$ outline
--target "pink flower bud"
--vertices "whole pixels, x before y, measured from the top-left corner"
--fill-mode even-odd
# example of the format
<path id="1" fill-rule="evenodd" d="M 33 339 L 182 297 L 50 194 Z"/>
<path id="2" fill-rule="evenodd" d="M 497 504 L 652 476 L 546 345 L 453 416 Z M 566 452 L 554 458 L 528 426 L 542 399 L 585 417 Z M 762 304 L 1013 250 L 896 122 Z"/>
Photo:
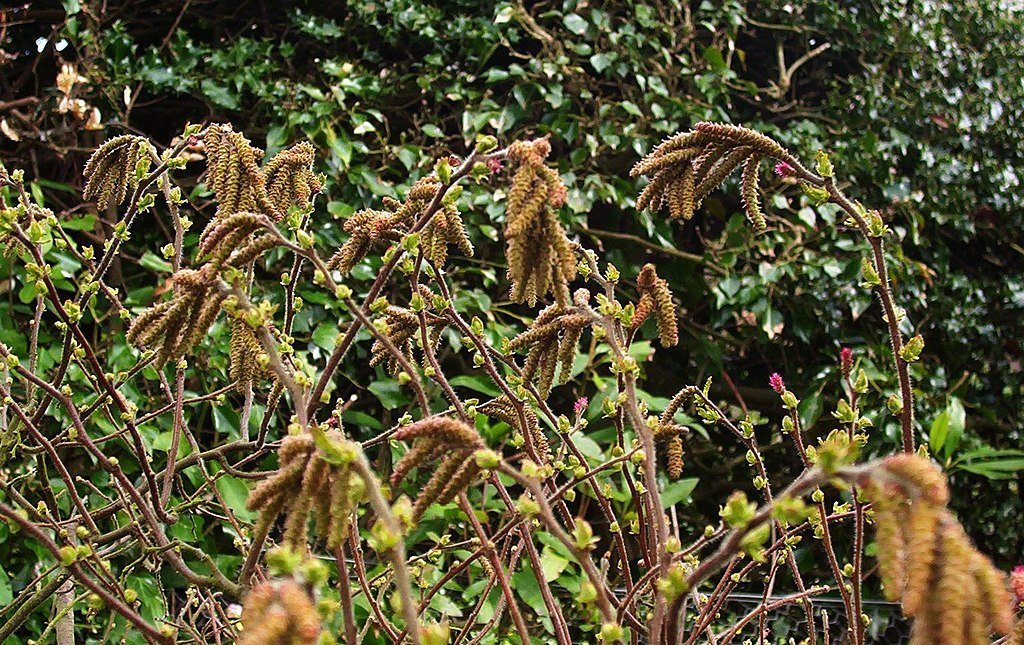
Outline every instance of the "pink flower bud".
<path id="1" fill-rule="evenodd" d="M 840 365 L 842 374 L 847 377 L 851 374 L 853 366 L 853 353 L 851 348 L 847 347 L 843 347 L 840 352 Z"/>
<path id="2" fill-rule="evenodd" d="M 782 377 L 779 373 L 772 373 L 769 379 L 769 383 L 772 389 L 779 395 L 783 394 L 786 390 L 785 384 Z"/>
<path id="3" fill-rule="evenodd" d="M 791 165 L 786 162 L 782 161 L 777 163 L 774 168 L 775 173 L 781 177 L 791 177 L 796 174 L 795 170 Z"/>
<path id="4" fill-rule="evenodd" d="M 1018 565 L 1011 571 L 1010 580 L 1011 587 L 1018 603 L 1024 603 L 1024 565 Z"/>
<path id="5" fill-rule="evenodd" d="M 502 162 L 500 158 L 494 157 L 489 157 L 486 162 L 487 167 L 490 173 L 494 174 L 498 172 L 502 169 Z"/>
<path id="6" fill-rule="evenodd" d="M 574 412 L 577 417 L 579 417 L 585 412 L 589 405 L 589 401 L 587 397 L 581 397 L 577 399 L 574 405 Z"/>

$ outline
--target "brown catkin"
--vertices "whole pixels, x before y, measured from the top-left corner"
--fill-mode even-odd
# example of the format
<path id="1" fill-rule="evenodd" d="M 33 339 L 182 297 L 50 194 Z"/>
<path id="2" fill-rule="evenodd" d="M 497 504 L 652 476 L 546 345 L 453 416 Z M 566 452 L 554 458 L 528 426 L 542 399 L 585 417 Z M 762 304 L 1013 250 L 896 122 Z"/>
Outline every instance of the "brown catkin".
<path id="1" fill-rule="evenodd" d="M 466 456 L 464 451 L 459 450 L 454 452 L 442 461 L 428 481 L 422 488 L 414 503 L 412 511 L 412 518 L 414 522 L 418 522 L 429 507 L 436 502 L 448 483 L 460 469 Z"/>
<path id="2" fill-rule="evenodd" d="M 515 142 L 509 147 L 508 158 L 516 167 L 508 194 L 506 223 L 504 232 L 508 265 L 507 277 L 511 283 L 510 298 L 515 302 L 527 302 L 533 307 L 537 299 L 550 294 L 560 301 L 566 300 L 567 286 L 576 276 L 576 258 L 564 229 L 558 221 L 557 210 L 565 203 L 566 189 L 558 173 L 543 162 L 551 147 L 544 139 L 527 142 Z"/>
<path id="3" fill-rule="evenodd" d="M 758 155 L 753 155 L 744 162 L 741 183 L 741 192 L 743 205 L 749 221 L 758 231 L 766 229 L 766 220 L 760 205 L 760 195 L 758 171 L 762 157 Z"/>
<path id="4" fill-rule="evenodd" d="M 83 195 L 86 200 L 95 200 L 100 210 L 106 210 L 110 205 L 118 206 L 126 200 L 128 187 L 135 188 L 138 184 L 137 168 L 144 167 L 148 162 L 150 151 L 150 144 L 145 138 L 132 135 L 123 135 L 106 141 L 91 155 L 83 171 L 86 183 Z"/>
<path id="5" fill-rule="evenodd" d="M 637 278 L 637 285 L 640 296 L 635 309 L 631 328 L 636 329 L 652 312 L 655 318 L 659 334 L 659 339 L 663 347 L 675 346 L 678 342 L 678 323 L 675 311 L 675 306 L 667 281 L 658 277 L 653 264 L 646 264 L 642 268 Z"/>
<path id="6" fill-rule="evenodd" d="M 242 615 L 243 630 L 237 641 L 239 645 L 307 645 L 317 639 L 321 631 L 320 617 L 309 594 L 294 580 L 273 580 L 258 584 L 246 597 Z"/>
<path id="7" fill-rule="evenodd" d="M 904 535 L 904 522 L 907 509 L 905 503 L 897 498 L 878 496 L 874 508 L 875 514 L 876 540 L 879 557 L 879 571 L 885 597 L 891 602 L 896 601 L 903 595 L 906 580 L 905 557 L 907 547 Z"/>
<path id="8" fill-rule="evenodd" d="M 312 145 L 307 142 L 302 142 L 278 153 L 269 161 L 264 169 L 265 179 L 265 189 L 269 199 L 279 213 L 287 214 L 291 207 L 305 208 L 309 206 L 313 195 L 320 192 L 323 187 L 319 178 L 313 170 L 315 151 Z"/>
<path id="9" fill-rule="evenodd" d="M 931 590 L 934 563 L 936 558 L 937 542 L 936 536 L 942 510 L 930 504 L 917 503 L 912 506 L 908 520 L 908 538 L 907 549 L 912 555 L 907 564 L 907 583 L 902 599 L 903 611 L 905 615 L 912 617 L 917 614 Z"/>
<path id="10" fill-rule="evenodd" d="M 900 453 L 887 458 L 883 464 L 883 468 L 901 481 L 910 483 L 924 500 L 932 504 L 945 506 L 949 500 L 949 490 L 944 476 L 936 464 L 913 453 Z"/>
<path id="11" fill-rule="evenodd" d="M 930 643 L 988 645 L 990 632 L 1007 636 L 1013 628 L 1012 602 L 1005 575 L 974 547 L 959 523 L 945 506 L 949 498 L 948 486 L 940 470 L 928 458 L 912 453 L 889 456 L 862 482 L 864 495 L 874 506 L 877 553 L 881 578 L 888 598 L 901 601 L 905 615 L 915 618 L 911 642 L 915 645 Z"/>
<path id="12" fill-rule="evenodd" d="M 666 449 L 667 467 L 667 472 L 673 480 L 679 479 L 682 474 L 684 463 L 683 445 L 681 437 L 678 434 L 673 436 L 668 440 Z"/>
<path id="13" fill-rule="evenodd" d="M 937 582 L 936 614 L 941 617 L 938 627 L 938 633 L 942 642 L 953 644 L 963 641 L 966 624 L 966 613 L 968 609 L 968 590 L 971 585 L 971 550 L 966 536 L 956 521 L 943 522 L 940 549 L 941 567 Z"/>

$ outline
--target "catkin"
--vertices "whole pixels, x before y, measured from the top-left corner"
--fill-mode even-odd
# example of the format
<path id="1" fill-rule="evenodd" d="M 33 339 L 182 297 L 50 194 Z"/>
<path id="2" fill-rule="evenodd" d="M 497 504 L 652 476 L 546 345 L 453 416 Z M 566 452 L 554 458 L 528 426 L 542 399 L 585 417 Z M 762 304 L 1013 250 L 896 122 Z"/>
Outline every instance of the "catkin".
<path id="1" fill-rule="evenodd" d="M 632 168 L 631 176 L 646 176 L 651 180 L 637 198 L 637 210 L 657 210 L 667 203 L 670 219 L 688 220 L 706 197 L 724 182 L 731 173 L 742 165 L 741 193 L 744 209 L 748 218 L 757 230 L 763 230 L 767 224 L 761 207 L 758 180 L 758 167 L 765 157 L 787 160 L 793 159 L 778 143 L 766 136 L 749 129 L 731 125 L 702 122 L 695 125 L 692 131 L 676 135 L 664 141 Z"/>
<path id="2" fill-rule="evenodd" d="M 308 645 L 319 637 L 321 630 L 320 617 L 310 597 L 302 586 L 293 580 L 273 580 L 259 584 L 251 590 L 246 598 L 242 614 L 243 630 L 237 641 L 239 645 Z"/>
<path id="3" fill-rule="evenodd" d="M 133 189 L 138 186 L 140 170 L 145 171 L 149 166 L 150 144 L 145 138 L 132 135 L 123 135 L 106 141 L 92 154 L 85 167 L 83 173 L 86 180 L 84 195 L 85 200 L 94 200 L 101 211 L 112 205 L 117 206 L 125 201 L 129 187 Z"/>
<path id="4" fill-rule="evenodd" d="M 653 264 L 645 264 L 637 278 L 637 286 L 640 297 L 635 307 L 633 317 L 630 324 L 632 330 L 637 330 L 652 313 L 655 318 L 662 346 L 666 347 L 675 346 L 679 342 L 678 331 L 678 321 L 676 316 L 675 307 L 667 281 L 658 277 Z"/>
<path id="5" fill-rule="evenodd" d="M 316 513 L 316 534 L 326 541 L 328 548 L 332 549 L 339 545 L 347 536 L 352 514 L 361 499 L 363 488 L 362 481 L 347 464 L 330 463 L 322 457 L 311 434 L 285 436 L 278 451 L 279 468 L 274 474 L 261 482 L 251 491 L 246 503 L 247 508 L 261 512 L 261 522 L 274 522 L 281 514 L 285 515 L 285 528 L 281 542 L 293 550 L 305 551 L 308 540 L 308 523 L 311 513 Z M 344 448 L 347 442 L 337 431 L 328 431 L 326 440 Z"/>
<path id="6" fill-rule="evenodd" d="M 889 457 L 862 483 L 865 496 L 873 504 L 879 571 L 887 599 L 901 601 L 904 614 L 915 619 L 911 639 L 912 645 L 941 644 L 988 645 L 990 632 L 1007 636 L 1013 629 L 1012 602 L 1005 575 L 974 547 L 961 526 L 946 507 L 949 498 L 948 487 L 939 469 L 926 458 L 915 454 L 900 454 Z"/>
<path id="7" fill-rule="evenodd" d="M 558 173 L 544 162 L 551 149 L 549 144 L 544 138 L 532 141 L 518 141 L 509 146 L 508 158 L 516 167 L 508 194 L 506 223 L 504 234 L 506 242 L 507 276 L 511 283 L 510 297 L 515 302 L 526 302 L 534 306 L 537 300 L 551 293 L 560 304 L 568 305 L 568 283 L 575 279 L 577 271 L 575 253 L 563 227 L 558 220 L 557 211 L 565 202 L 567 192 Z"/>
<path id="8" fill-rule="evenodd" d="M 439 459 L 438 464 L 426 484 L 422 486 L 413 504 L 412 517 L 414 522 L 419 520 L 431 505 L 448 503 L 460 492 L 470 485 L 480 470 L 475 458 L 476 451 L 486 447 L 475 429 L 463 422 L 447 417 L 435 416 L 419 420 L 396 431 L 393 438 L 400 441 L 415 441 L 413 447 L 396 465 L 392 479 L 393 486 L 403 479 L 415 468 Z"/>

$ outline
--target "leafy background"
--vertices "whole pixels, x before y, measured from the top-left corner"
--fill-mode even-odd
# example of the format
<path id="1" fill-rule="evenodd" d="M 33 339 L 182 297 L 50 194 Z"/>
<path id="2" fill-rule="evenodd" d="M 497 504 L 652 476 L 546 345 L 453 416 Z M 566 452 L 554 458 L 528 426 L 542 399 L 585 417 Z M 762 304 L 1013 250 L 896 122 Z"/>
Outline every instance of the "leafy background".
<path id="1" fill-rule="evenodd" d="M 316 214 L 324 241 L 341 243 L 340 219 L 428 173 L 433 154 L 463 153 L 476 133 L 496 134 L 500 140 L 547 135 L 570 192 L 564 219 L 585 245 L 599 250 L 622 271 L 624 292 L 644 262 L 655 262 L 681 304 L 682 343 L 647 364 L 646 393 L 654 410 L 683 385 L 715 377 L 715 395 L 754 414 L 769 470 L 784 477 L 800 466 L 779 436 L 780 407 L 766 377 L 777 370 L 803 399 L 801 414 L 813 433 L 826 434 L 839 389 L 837 350 L 849 345 L 872 380 L 870 453 L 890 452 L 898 444 L 898 428 L 883 403 L 895 389 L 879 307 L 858 283 L 863 246 L 828 207 L 812 208 L 792 185 L 768 185 L 769 231 L 755 236 L 744 222 L 736 189 L 713 194 L 692 222 L 669 225 L 663 214 L 637 213 L 630 166 L 664 137 L 703 119 L 726 120 L 764 130 L 805 156 L 826 147 L 851 195 L 884 212 L 901 243 L 888 249 L 898 301 L 908 309 L 903 331 L 923 334 L 928 346 L 913 370 L 920 435 L 954 480 L 954 507 L 983 549 L 1008 568 L 1022 559 L 1024 496 L 1024 347 L 1024 220 L 1021 195 L 1024 83 L 1023 16 L 989 0 L 943 3 L 889 0 L 758 2 L 505 2 L 390 0 L 324 2 L 169 2 L 64 0 L 63 7 L 35 4 L 3 10 L 0 92 L 2 162 L 26 169 L 36 196 L 97 248 L 117 218 L 80 204 L 81 167 L 91 148 L 109 136 L 133 130 L 167 146 L 187 122 L 230 121 L 270 153 L 304 137 L 316 144 L 329 183 Z M 507 302 L 500 231 L 505 206 L 470 188 L 467 220 L 479 254 L 453 271 L 461 311 L 484 318 L 495 340 L 516 330 L 528 312 Z M 716 431 L 694 423 L 684 480 L 667 492 L 683 522 L 700 530 L 733 487 L 752 487 L 743 451 Z M 408 398 L 395 381 L 366 367 L 367 342 L 349 356 L 334 397 L 359 393 L 364 404 L 347 418 L 356 435 L 369 437 L 402 415 Z M 170 233 L 158 222 L 136 232 L 116 272 L 129 305 L 143 307 L 170 269 L 158 254 Z M 6 259 L 0 265 L 8 305 L 0 310 L 0 339 L 19 352 L 25 346 L 35 293 Z M 332 349 L 340 315 L 300 286 L 305 305 L 296 320 L 297 347 L 314 363 Z M 62 95 L 54 83 L 62 62 L 73 62 L 85 78 L 74 94 L 101 111 L 103 130 L 89 131 L 56 108 Z M 591 398 L 593 450 L 610 429 L 599 420 L 603 377 L 580 360 L 574 380 L 552 395 L 564 410 L 580 395 Z M 218 324 L 190 376 L 189 389 L 201 393 L 226 382 L 226 331 Z M 189 422 L 213 442 L 238 432 L 237 401 L 227 400 L 196 407 Z M 7 603 L 32 563 L 9 560 L 7 527 L 0 525 L 0 606 Z M 196 517 L 171 531 L 214 552 L 225 537 Z M 451 336 L 448 366 L 464 372 L 455 384 L 485 392 Z M 242 509 L 246 484 L 227 476 L 217 481 L 222 494 Z M 113 366 L 134 364 L 122 336 L 116 336 L 108 355 Z M 552 544 L 544 553 L 554 579 L 569 563 Z M 168 450 L 168 428 L 151 427 L 153 450 Z M 191 178 L 193 204 L 209 201 L 197 174 Z M 520 571 L 516 588 L 527 598 L 537 581 Z M 365 262 L 353 275 L 367 283 L 377 267 Z M 41 370 L 60 358 L 55 348 L 40 356 Z M 51 329 L 41 329 L 41 346 L 59 342 Z M 139 575 L 139 586 L 154 585 L 151 575 Z"/>

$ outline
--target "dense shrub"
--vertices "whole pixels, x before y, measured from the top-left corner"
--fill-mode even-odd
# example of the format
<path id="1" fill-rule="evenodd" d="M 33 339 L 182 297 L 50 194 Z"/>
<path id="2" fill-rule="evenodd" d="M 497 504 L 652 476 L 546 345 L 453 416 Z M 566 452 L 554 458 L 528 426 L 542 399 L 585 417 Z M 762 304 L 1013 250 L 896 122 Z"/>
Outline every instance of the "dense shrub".
<path id="1" fill-rule="evenodd" d="M 98 306 L 83 310 L 81 326 L 105 367 L 133 406 L 156 413 L 150 401 L 198 398 L 181 413 L 194 438 L 178 452 L 211 451 L 205 469 L 185 469 L 171 499 L 205 510 L 178 518 L 169 530 L 193 568 L 210 573 L 190 548 L 210 554 L 217 567 L 237 574 L 247 529 L 257 516 L 244 508 L 248 472 L 277 466 L 264 453 L 226 454 L 248 428 L 279 440 L 294 409 L 286 401 L 227 387 L 267 368 L 231 362 L 230 350 L 258 353 L 241 323 L 216 322 L 177 382 L 172 359 L 162 383 L 125 340 L 117 314 L 122 306 L 134 315 L 191 282 L 170 278 L 199 258 L 197 232 L 221 207 L 216 182 L 180 131 L 185 122 L 231 120 L 274 155 L 298 139 L 310 139 L 313 149 L 287 149 L 325 175 L 305 180 L 327 196 L 302 221 L 278 206 L 280 230 L 314 233 L 317 249 L 355 248 L 357 213 L 441 174 L 434 162 L 486 133 L 507 142 L 545 135 L 566 193 L 559 224 L 620 274 L 614 295 L 637 306 L 654 283 L 674 294 L 680 326 L 678 345 L 661 347 L 655 323 L 639 327 L 629 347 L 644 376 L 636 396 L 650 411 L 661 412 L 683 384 L 713 382 L 707 395 L 728 419 L 750 418 L 760 459 L 775 486 L 799 477 L 804 465 L 777 425 L 788 412 L 767 379 L 778 370 L 802 400 L 793 418 L 810 445 L 847 423 L 831 413 L 844 381 L 837 357 L 841 346 L 851 348 L 869 383 L 867 458 L 894 452 L 906 437 L 882 403 L 899 388 L 882 311 L 859 281 L 868 242 L 851 233 L 839 208 L 802 192 L 794 176 L 762 176 L 767 231 L 757 234 L 745 223 L 738 174 L 682 226 L 636 206 L 637 185 L 628 168 L 665 137 L 705 119 L 741 121 L 769 133 L 804 159 L 827 147 L 837 168 L 839 186 L 866 204 L 879 205 L 897 243 L 885 247 L 889 271 L 908 315 L 899 322 L 903 337 L 924 336 L 928 347 L 907 369 L 916 392 L 912 440 L 925 443 L 955 482 L 951 503 L 976 541 L 1005 567 L 1020 559 L 1024 538 L 1011 518 L 1021 513 L 1020 372 L 1016 321 L 1024 307 L 1018 186 L 1021 58 L 1012 45 L 1020 19 L 985 4 L 951 8 L 891 3 L 837 7 L 809 1 L 775 9 L 732 2 L 716 8 L 624 3 L 556 7 L 405 2 L 352 3 L 344 9 L 267 7 L 256 21 L 248 9 L 227 15 L 220 6 L 144 11 L 130 3 L 101 8 L 71 1 L 63 13 L 35 7 L 9 12 L 3 122 L 7 168 L 24 168 L 30 201 L 55 212 L 68 248 L 44 248 L 60 298 L 49 304 L 30 260 L 5 259 L 11 304 L 0 320 L 0 339 L 38 375 L 65 374 L 102 434 L 118 435 L 126 421 L 85 394 L 103 381 L 70 359 L 66 331 L 52 326 L 56 304 L 83 292 L 90 263 L 73 250 L 114 244 Z M 259 299 L 279 307 L 261 314 L 291 340 L 297 366 L 314 380 L 328 372 L 325 410 L 339 404 L 340 425 L 350 439 L 367 442 L 382 473 L 402 449 L 378 450 L 379 437 L 418 405 L 383 342 L 372 347 L 367 330 L 338 339 L 353 315 L 315 281 L 302 239 L 292 249 L 272 251 L 251 276 Z M 479 396 L 481 404 L 501 393 L 474 365 L 472 338 L 512 339 L 538 312 L 507 299 L 505 239 L 507 187 L 489 180 L 465 184 L 458 201 L 467 239 L 426 231 L 420 241 L 452 241 L 446 278 L 454 310 L 484 326 L 442 335 L 435 372 L 448 373 L 460 397 Z M 172 175 L 185 200 L 175 208 L 160 199 L 126 232 L 114 208 L 97 208 L 79 198 L 85 157 L 104 140 L 134 130 L 148 134 L 158 155 L 167 145 L 189 161 Z M 693 411 L 675 416 L 688 455 L 679 482 L 659 481 L 681 534 L 694 535 L 717 520 L 719 506 L 736 487 L 761 495 L 745 442 Z M 590 464 L 607 458 L 621 428 L 600 413 L 616 393 L 607 371 L 615 352 L 595 339 L 545 400 L 566 417 L 581 397 L 590 397 L 578 446 Z M 60 484 L 50 493 L 32 483 L 57 478 L 29 438 L 30 449 L 13 453 L 6 466 L 25 500 L 75 515 Z M 141 613 L 152 621 L 181 601 L 184 580 L 128 566 L 122 580 L 142 595 Z M 141 440 L 160 467 L 178 436 L 170 409 L 138 426 L 140 436 L 109 455 L 131 462 Z M 0 590 L 21 591 L 39 572 L 17 537 L 7 541 Z M 567 593 L 576 592 L 587 576 L 554 540 L 536 554 Z M 444 536 L 448 521 L 466 521 L 456 505 L 426 514 L 409 546 Z M 516 595 L 532 608 L 548 607 L 536 577 L 524 563 L 509 569 Z M 343 281 L 362 299 L 381 272 L 380 246 Z M 490 446 L 516 422 L 506 404 L 493 403 L 481 433 Z M 828 561 L 802 545 L 796 551 L 809 582 L 832 577 Z M 409 286 L 391 279 L 370 290 L 396 307 L 411 307 Z M 64 459 L 74 476 L 91 475 L 95 464 L 80 453 Z M 92 501 L 126 492 L 98 474 Z M 467 553 L 438 549 L 426 577 Z M 634 491 L 620 481 L 609 495 L 625 513 Z M 589 516 L 597 537 L 609 540 L 608 517 Z M 401 327 L 409 312 L 382 310 L 389 329 Z M 839 552 L 854 553 L 844 528 L 833 538 Z M 176 233 L 176 208 L 197 225 Z M 46 607 L 29 616 L 37 635 L 45 622 Z M 333 352 L 345 357 L 325 373 L 316 371 Z M 439 413 L 442 391 L 428 391 L 429 409 Z M 569 624 L 598 626 L 584 610 Z M 138 462 L 126 474 L 146 481 L 146 469 Z M 26 387 L 24 403 L 43 396 L 38 387 Z M 656 265 L 657 279 L 640 277 L 647 262 Z M 511 437 L 530 448 L 530 432 Z M 366 625 L 369 605 L 355 606 Z M 536 353 L 550 361 L 555 345 Z M 217 290 L 194 295 L 200 304 Z"/>

